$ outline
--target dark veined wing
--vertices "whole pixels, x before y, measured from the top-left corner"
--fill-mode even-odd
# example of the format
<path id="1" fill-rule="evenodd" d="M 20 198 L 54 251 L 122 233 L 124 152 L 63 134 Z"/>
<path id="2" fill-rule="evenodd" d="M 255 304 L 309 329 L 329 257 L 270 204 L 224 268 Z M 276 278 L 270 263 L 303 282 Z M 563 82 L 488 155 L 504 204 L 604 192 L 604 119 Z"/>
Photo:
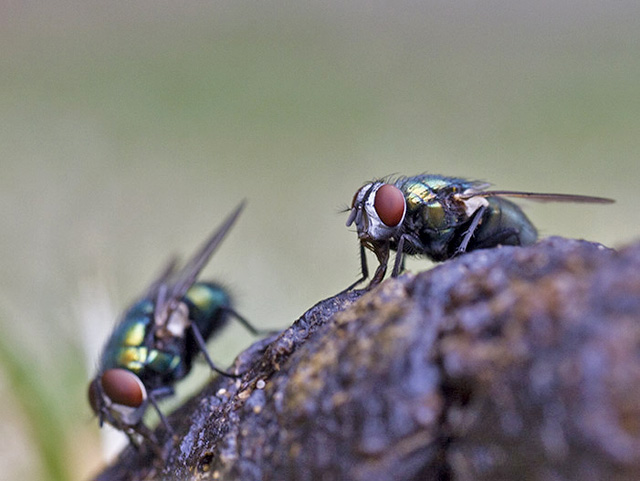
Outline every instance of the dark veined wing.
<path id="1" fill-rule="evenodd" d="M 207 263 L 213 253 L 220 244 L 233 225 L 236 221 L 244 207 L 245 203 L 243 200 L 239 205 L 211 235 L 209 238 L 179 271 L 174 276 L 171 271 L 168 273 L 172 279 L 171 284 L 166 282 L 166 276 L 162 282 L 156 281 L 156 302 L 154 315 L 156 324 L 161 324 L 165 322 L 168 312 L 167 308 L 171 308 L 174 301 L 181 299 L 197 278 L 201 271 Z"/>
<path id="2" fill-rule="evenodd" d="M 459 194 L 459 198 L 463 200 L 469 199 L 473 197 L 510 197 L 523 198 L 536 201 L 545 202 L 558 202 L 581 203 L 589 203 L 606 204 L 615 203 L 614 199 L 592 196 L 569 194 L 547 193 L 539 193 L 503 190 L 493 190 L 489 191 L 481 191 Z"/>

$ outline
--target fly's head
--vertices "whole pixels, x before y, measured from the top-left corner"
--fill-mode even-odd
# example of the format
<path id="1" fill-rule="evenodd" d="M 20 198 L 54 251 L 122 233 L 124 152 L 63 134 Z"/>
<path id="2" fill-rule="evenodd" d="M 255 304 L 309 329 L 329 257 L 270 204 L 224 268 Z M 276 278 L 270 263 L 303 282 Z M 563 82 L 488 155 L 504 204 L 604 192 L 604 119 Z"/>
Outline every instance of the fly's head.
<path id="1" fill-rule="evenodd" d="M 125 431 L 134 427 L 140 423 L 148 404 L 147 390 L 138 376 L 129 370 L 118 368 L 112 368 L 99 373 L 94 380 L 90 383 L 88 392 L 90 404 L 94 412 L 99 418 L 101 427 L 105 421 L 118 429 Z"/>
<path id="2" fill-rule="evenodd" d="M 355 223 L 359 238 L 363 244 L 372 249 L 376 244 L 385 243 L 399 231 L 405 218 L 407 208 L 403 192 L 394 185 L 378 181 L 366 184 L 357 191 L 353 198 L 352 205 L 346 225 L 350 226 Z"/>

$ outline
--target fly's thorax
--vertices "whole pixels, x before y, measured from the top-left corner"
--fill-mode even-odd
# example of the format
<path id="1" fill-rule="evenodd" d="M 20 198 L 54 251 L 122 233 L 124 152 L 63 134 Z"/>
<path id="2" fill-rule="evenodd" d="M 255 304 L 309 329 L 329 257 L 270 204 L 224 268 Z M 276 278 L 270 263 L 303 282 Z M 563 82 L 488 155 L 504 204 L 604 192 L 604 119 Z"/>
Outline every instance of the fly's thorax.
<path id="1" fill-rule="evenodd" d="M 116 351 L 111 362 L 107 362 L 104 367 L 121 367 L 138 374 L 142 372 L 147 364 L 149 356 L 149 349 L 145 346 L 137 346 L 135 347 L 122 347 Z"/>
<path id="2" fill-rule="evenodd" d="M 482 207 L 490 205 L 485 197 L 477 196 L 468 197 L 474 193 L 473 189 L 467 189 L 461 190 L 461 185 L 448 183 L 446 179 L 435 178 L 427 182 L 423 179 L 405 181 L 402 186 L 406 199 L 408 210 L 418 230 L 430 232 L 446 233 L 455 229 L 469 218 Z"/>
<path id="3" fill-rule="evenodd" d="M 407 199 L 408 215 L 411 219 L 411 223 L 412 229 L 421 232 L 442 232 L 447 230 L 452 222 L 450 210 L 431 192 L 419 185 L 407 192 Z"/>
<path id="4" fill-rule="evenodd" d="M 101 362 L 101 370 L 105 372 L 110 369 L 119 368 L 125 369 L 137 375 L 143 379 L 152 379 L 160 376 L 164 378 L 172 377 L 182 363 L 181 352 L 185 343 L 185 332 L 189 324 L 189 312 L 187 306 L 182 302 L 177 303 L 176 307 L 167 314 L 165 326 L 157 326 L 154 322 L 152 301 L 144 300 L 136 304 L 125 314 L 125 318 L 117 327 L 104 350 Z"/>
<path id="5" fill-rule="evenodd" d="M 422 223 L 422 230 L 441 232 L 447 230 L 450 226 L 450 216 L 448 216 L 444 206 L 438 201 L 434 199 L 427 203 L 421 206 L 419 210 L 417 210 L 417 215 Z"/>
<path id="6" fill-rule="evenodd" d="M 145 346 L 129 347 L 123 347 L 118 350 L 108 359 L 103 363 L 103 368 L 124 368 L 144 378 L 152 378 L 158 375 L 165 377 L 170 377 L 172 373 L 178 369 L 182 362 L 180 351 L 184 343 L 184 339 L 178 338 L 170 338 L 164 342 L 163 349 L 159 349 Z"/>
<path id="7" fill-rule="evenodd" d="M 150 300 L 142 300 L 133 305 L 125 314 L 123 319 L 115 328 L 104 350 L 105 355 L 124 346 L 140 346 L 143 342 L 148 329 L 152 321 L 154 305 Z"/>
<path id="8" fill-rule="evenodd" d="M 149 329 L 152 325 L 153 311 L 153 302 L 144 300 L 137 303 L 126 312 L 122 321 L 117 325 L 104 349 L 101 361 L 101 370 L 121 367 L 135 372 L 141 370 L 146 362 L 149 350 L 145 343 Z"/>
<path id="9" fill-rule="evenodd" d="M 434 186 L 423 181 L 414 181 L 407 179 L 402 186 L 406 200 L 408 210 L 416 229 L 420 231 L 442 231 L 448 227 L 448 217 L 444 206 L 440 200 L 435 189 L 441 187 L 439 184 Z"/>

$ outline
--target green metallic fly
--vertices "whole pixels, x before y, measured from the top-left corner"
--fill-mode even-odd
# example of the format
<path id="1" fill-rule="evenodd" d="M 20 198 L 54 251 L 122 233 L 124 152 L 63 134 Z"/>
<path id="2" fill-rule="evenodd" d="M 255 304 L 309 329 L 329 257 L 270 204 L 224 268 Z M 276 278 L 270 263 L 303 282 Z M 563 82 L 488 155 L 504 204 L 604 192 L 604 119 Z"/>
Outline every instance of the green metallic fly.
<path id="1" fill-rule="evenodd" d="M 354 196 L 346 226 L 355 224 L 360 242 L 361 269 L 362 277 L 347 289 L 351 289 L 368 277 L 365 248 L 370 249 L 377 257 L 379 264 L 369 285 L 371 287 L 381 282 L 385 275 L 391 249 L 397 252 L 392 272 L 394 278 L 404 269 L 404 254 L 425 256 L 435 261 L 443 261 L 465 252 L 502 245 L 530 245 L 538 239 L 537 230 L 519 207 L 503 197 L 516 197 L 542 201 L 612 204 L 613 199 L 579 195 L 523 192 L 500 190 L 485 190 L 489 184 L 457 178 L 423 174 L 415 176 L 369 182 L 360 188 Z"/>
<path id="2" fill-rule="evenodd" d="M 220 285 L 209 282 L 196 282 L 197 277 L 237 219 L 243 207 L 242 203 L 210 237 L 182 269 L 176 272 L 176 261 L 170 262 L 158 279 L 153 282 L 144 295 L 126 311 L 105 345 L 99 364 L 98 372 L 89 387 L 89 401 L 101 424 L 105 421 L 126 434 L 134 446 L 140 446 L 139 438 L 147 439 L 161 453 L 156 438 L 143 422 L 143 416 L 150 403 L 154 407 L 168 432 L 172 432 L 170 425 L 158 406 L 157 401 L 174 393 L 173 385 L 189 373 L 195 356 L 201 352 L 212 370 L 226 376 L 238 377 L 215 366 L 206 349 L 206 341 L 224 326 L 230 316 L 236 317 L 253 335 L 261 333 L 232 308 L 230 296 Z"/>

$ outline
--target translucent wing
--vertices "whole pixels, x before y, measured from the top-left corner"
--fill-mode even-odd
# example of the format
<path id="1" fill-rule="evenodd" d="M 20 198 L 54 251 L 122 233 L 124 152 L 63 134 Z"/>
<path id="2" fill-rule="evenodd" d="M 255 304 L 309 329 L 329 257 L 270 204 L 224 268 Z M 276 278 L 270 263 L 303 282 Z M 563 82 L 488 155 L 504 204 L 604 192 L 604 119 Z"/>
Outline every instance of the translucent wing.
<path id="1" fill-rule="evenodd" d="M 546 193 L 540 193 L 500 190 L 494 190 L 490 191 L 486 191 L 468 192 L 464 194 L 460 194 L 459 198 L 463 200 L 475 197 L 508 197 L 525 198 L 531 200 L 545 202 L 558 202 L 581 203 L 590 203 L 607 204 L 616 202 L 613 199 L 593 196 L 578 195 L 570 194 Z"/>
<path id="2" fill-rule="evenodd" d="M 171 277 L 171 283 L 167 282 L 167 275 L 161 283 L 157 281 L 153 284 L 158 286 L 155 289 L 156 296 L 155 315 L 156 324 L 162 324 L 166 319 L 168 313 L 175 301 L 180 300 L 195 281 L 215 250 L 220 244 L 235 222 L 243 209 L 245 204 L 244 200 L 225 220 L 212 234 L 209 238 L 178 272 L 172 275 L 173 267 L 168 273 Z"/>
<path id="3" fill-rule="evenodd" d="M 174 256 L 169 261 L 154 281 L 148 288 L 144 295 L 140 298 L 145 299 L 156 299 L 158 295 L 159 290 L 164 286 L 166 286 L 169 280 L 174 274 L 176 270 L 178 263 L 178 258 Z"/>

